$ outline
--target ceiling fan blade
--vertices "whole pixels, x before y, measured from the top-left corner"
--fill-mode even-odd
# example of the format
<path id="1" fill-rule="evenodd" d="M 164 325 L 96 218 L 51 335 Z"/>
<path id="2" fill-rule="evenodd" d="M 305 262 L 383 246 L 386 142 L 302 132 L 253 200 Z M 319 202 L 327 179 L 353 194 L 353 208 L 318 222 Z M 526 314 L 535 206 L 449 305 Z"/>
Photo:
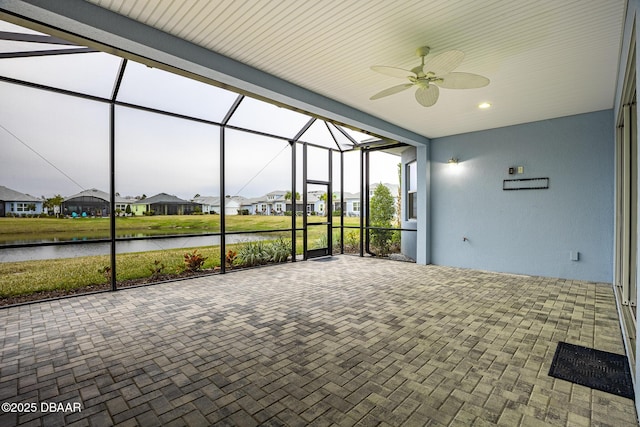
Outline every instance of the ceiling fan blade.
<path id="1" fill-rule="evenodd" d="M 490 81 L 488 78 L 476 74 L 460 72 L 454 72 L 440 76 L 441 82 L 440 80 L 435 82 L 434 83 L 443 88 L 452 89 L 467 89 L 480 88 L 488 85 Z"/>
<path id="2" fill-rule="evenodd" d="M 453 70 L 461 64 L 465 55 L 463 52 L 456 50 L 450 50 L 452 51 L 447 51 L 436 56 L 432 59 L 427 61 L 424 67 L 425 72 L 431 72 L 437 75 L 447 74 Z"/>
<path id="3" fill-rule="evenodd" d="M 404 84 L 391 87 L 379 92 L 374 95 L 370 97 L 370 100 L 374 100 L 391 95 L 398 93 L 407 89 L 413 86 L 413 84 L 411 83 L 406 83 L 408 84 Z"/>
<path id="4" fill-rule="evenodd" d="M 433 106 L 437 102 L 439 95 L 439 90 L 437 86 L 433 85 L 430 85 L 425 88 L 421 87 L 418 88 L 415 94 L 416 99 L 422 106 L 427 107 Z"/>
<path id="5" fill-rule="evenodd" d="M 415 76 L 415 74 L 411 71 L 395 67 L 383 66 L 372 66 L 371 69 L 379 73 L 394 77 L 401 78 L 407 78 L 411 76 Z"/>

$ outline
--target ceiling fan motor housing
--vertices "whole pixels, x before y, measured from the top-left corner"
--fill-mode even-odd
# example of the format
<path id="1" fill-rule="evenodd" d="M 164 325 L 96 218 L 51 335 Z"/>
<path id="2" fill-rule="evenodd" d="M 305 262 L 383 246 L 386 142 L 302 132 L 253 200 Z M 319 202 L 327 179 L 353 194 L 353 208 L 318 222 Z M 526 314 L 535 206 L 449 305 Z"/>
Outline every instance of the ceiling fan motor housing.
<path id="1" fill-rule="evenodd" d="M 424 47 L 419 47 L 416 51 L 416 56 L 421 57 L 427 56 L 429 54 L 430 50 L 431 49 L 427 46 L 422 46 Z"/>

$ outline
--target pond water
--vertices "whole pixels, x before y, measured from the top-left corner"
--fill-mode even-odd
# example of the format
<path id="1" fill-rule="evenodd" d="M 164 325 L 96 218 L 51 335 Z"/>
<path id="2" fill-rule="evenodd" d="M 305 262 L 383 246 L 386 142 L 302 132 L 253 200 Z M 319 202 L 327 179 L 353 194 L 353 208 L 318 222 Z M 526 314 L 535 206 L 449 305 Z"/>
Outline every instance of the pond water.
<path id="1" fill-rule="evenodd" d="M 110 242 L 70 244 L 51 246 L 42 246 L 18 248 L 0 248 L 0 262 L 10 262 L 66 258 L 72 258 L 84 256 L 110 255 Z M 220 244 L 220 236 L 188 236 L 190 237 L 158 238 L 142 240 L 120 241 L 116 243 L 116 253 L 126 253 L 208 246 L 216 246 Z M 226 244 L 263 240 L 275 237 L 257 234 L 242 234 L 238 235 L 226 235 Z"/>

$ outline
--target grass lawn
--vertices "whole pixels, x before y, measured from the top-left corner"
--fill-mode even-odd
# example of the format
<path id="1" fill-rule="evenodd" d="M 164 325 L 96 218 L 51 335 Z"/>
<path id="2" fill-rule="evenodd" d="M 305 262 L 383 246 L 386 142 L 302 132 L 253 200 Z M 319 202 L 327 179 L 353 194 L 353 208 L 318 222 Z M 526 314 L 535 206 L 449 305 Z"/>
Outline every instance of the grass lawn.
<path id="1" fill-rule="evenodd" d="M 46 291 L 68 291 L 107 283 L 107 277 L 100 271 L 111 264 L 108 255 L 58 259 L 0 263 L 0 299 Z M 109 222 L 107 218 L 62 219 L 36 218 L 0 218 L 0 243 L 4 236 L 18 235 L 25 239 L 29 236 L 48 235 L 57 236 L 70 233 L 107 233 L 104 237 L 108 237 Z M 183 256 L 187 252 L 192 252 L 194 248 L 174 249 L 118 254 L 116 260 L 116 272 L 118 282 L 150 277 L 157 265 L 163 264 L 162 274 L 178 274 L 184 270 Z M 137 231 L 158 230 L 165 234 L 175 234 L 179 230 L 187 230 L 191 233 L 208 232 L 217 232 L 219 228 L 219 215 L 194 215 L 192 216 L 164 216 L 117 218 L 117 226 L 119 230 Z M 291 217 L 257 216 L 228 216 L 227 221 L 227 231 L 254 231 L 274 229 L 285 229 L 291 227 Z M 212 269 L 220 265 L 220 252 L 218 246 L 196 248 L 206 259 L 203 269 Z M 310 248 L 323 237 L 323 227 L 309 227 L 309 236 Z M 297 232 L 296 249 L 299 255 L 303 251 L 302 232 Z M 345 225 L 359 225 L 359 218 L 345 218 Z M 227 249 L 233 249 L 238 245 L 227 245 Z M 345 229 L 345 235 L 354 231 Z M 334 236 L 338 236 L 338 230 L 334 230 Z M 303 221 L 298 218 L 299 228 Z M 338 225 L 340 218 L 334 218 Z"/>
<path id="2" fill-rule="evenodd" d="M 109 218 L 77 218 L 73 219 L 39 218 L 4 218 L 0 219 L 0 244 L 6 244 L 30 241 L 88 239 L 109 238 L 110 223 Z M 116 232 L 118 237 L 137 235 L 162 235 L 216 233 L 220 231 L 220 215 L 167 215 L 165 216 L 152 216 L 120 217 L 116 218 Z M 226 231 L 252 231 L 291 228 L 291 217 L 285 216 L 271 216 L 251 215 L 243 216 L 233 215 L 226 217 Z M 345 218 L 345 225 L 359 225 L 359 218 Z M 302 228 L 302 218 L 297 217 L 297 228 Z M 310 221 L 323 220 L 319 217 L 309 217 Z M 334 217 L 335 224 L 339 224 L 339 217 Z"/>
<path id="3" fill-rule="evenodd" d="M 106 276 L 100 271 L 111 264 L 108 255 L 71 258 L 31 261 L 0 263 L 0 298 L 29 294 L 37 292 L 59 290 L 72 290 L 94 285 L 108 284 Z M 119 254 L 117 258 L 116 269 L 118 281 L 122 281 L 150 277 L 156 260 L 165 265 L 164 273 L 168 274 L 182 272 L 184 266 L 183 257 L 186 252 L 192 252 L 192 248 L 124 254 Z M 198 248 L 199 253 L 208 258 L 203 267 L 209 269 L 220 264 L 219 247 L 214 247 Z"/>

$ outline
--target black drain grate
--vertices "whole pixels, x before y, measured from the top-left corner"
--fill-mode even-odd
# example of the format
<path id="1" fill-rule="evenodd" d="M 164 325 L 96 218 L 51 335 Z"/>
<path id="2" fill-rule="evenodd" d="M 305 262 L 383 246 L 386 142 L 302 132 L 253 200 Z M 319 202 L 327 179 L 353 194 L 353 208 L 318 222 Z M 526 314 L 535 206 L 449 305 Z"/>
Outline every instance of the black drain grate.
<path id="1" fill-rule="evenodd" d="M 550 376 L 627 398 L 634 399 L 634 393 L 628 361 L 626 356 L 562 342 L 559 342 L 549 371 Z"/>

